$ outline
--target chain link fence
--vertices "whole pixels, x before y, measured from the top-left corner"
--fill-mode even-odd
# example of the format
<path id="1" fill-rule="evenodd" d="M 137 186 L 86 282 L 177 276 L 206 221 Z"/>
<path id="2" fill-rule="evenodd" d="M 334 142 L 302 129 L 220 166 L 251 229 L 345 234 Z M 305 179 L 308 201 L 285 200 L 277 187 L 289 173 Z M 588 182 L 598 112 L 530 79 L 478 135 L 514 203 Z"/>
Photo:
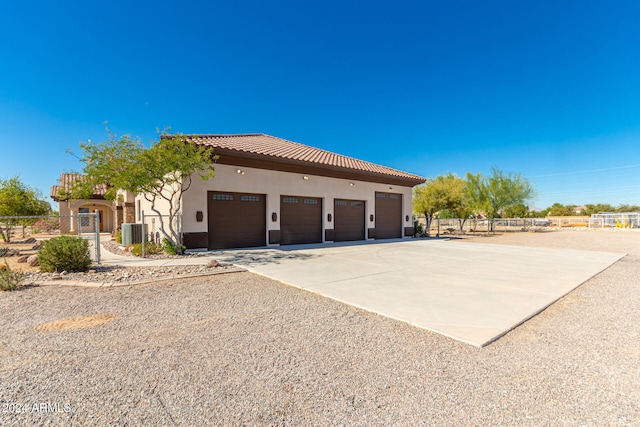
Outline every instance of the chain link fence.
<path id="1" fill-rule="evenodd" d="M 99 213 L 97 212 L 79 213 L 78 215 L 64 216 L 4 216 L 0 217 L 0 237 L 6 246 L 12 243 L 17 243 L 26 239 L 33 238 L 37 240 L 45 240 L 62 235 L 75 235 L 89 240 L 90 255 L 93 262 L 100 262 L 100 246 Z"/>

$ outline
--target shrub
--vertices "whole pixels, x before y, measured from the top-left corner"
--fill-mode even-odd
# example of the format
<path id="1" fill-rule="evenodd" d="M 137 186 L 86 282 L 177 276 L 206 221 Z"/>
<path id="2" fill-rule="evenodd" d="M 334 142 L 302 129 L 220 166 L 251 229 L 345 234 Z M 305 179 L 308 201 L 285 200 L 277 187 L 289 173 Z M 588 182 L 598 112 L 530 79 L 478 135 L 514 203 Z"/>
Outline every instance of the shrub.
<path id="1" fill-rule="evenodd" d="M 145 249 L 146 255 L 152 255 L 162 253 L 163 249 L 162 245 L 154 242 L 145 242 Z M 131 244 L 128 248 L 134 256 L 142 256 L 142 246 L 141 242 L 136 244 Z"/>
<path id="2" fill-rule="evenodd" d="M 23 273 L 19 272 L 15 272 L 11 270 L 5 258 L 5 263 L 4 268 L 0 268 L 0 290 L 5 291 L 9 291 L 17 289 L 21 284 L 24 279 Z"/>
<path id="3" fill-rule="evenodd" d="M 43 233 L 50 233 L 54 231 L 59 230 L 60 226 L 60 222 L 58 218 L 42 218 L 33 223 L 32 229 L 34 234 Z"/>
<path id="4" fill-rule="evenodd" d="M 123 230 L 119 229 L 115 232 L 115 241 L 119 244 L 121 245 L 122 243 L 122 231 Z"/>
<path id="5" fill-rule="evenodd" d="M 43 246 L 38 252 L 38 256 L 40 264 L 40 270 L 44 272 L 65 271 L 70 272 L 83 271 L 87 271 L 91 263 L 88 240 L 78 237 L 65 235 L 45 241 Z"/>
<path id="6" fill-rule="evenodd" d="M 170 255 L 177 255 L 177 250 L 176 245 L 172 243 L 169 239 L 165 237 L 165 238 L 162 239 L 162 246 L 165 252 Z M 183 254 L 186 249 L 186 246 L 183 245 L 181 246 Z"/>

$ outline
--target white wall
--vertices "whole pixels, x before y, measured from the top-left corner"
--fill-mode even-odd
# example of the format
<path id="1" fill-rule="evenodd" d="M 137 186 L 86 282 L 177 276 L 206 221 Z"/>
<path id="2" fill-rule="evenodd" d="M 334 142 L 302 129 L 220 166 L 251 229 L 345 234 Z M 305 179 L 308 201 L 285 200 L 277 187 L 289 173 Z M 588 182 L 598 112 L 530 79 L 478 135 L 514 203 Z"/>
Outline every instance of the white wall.
<path id="1" fill-rule="evenodd" d="M 357 200 L 365 200 L 366 218 L 366 228 L 374 228 L 376 223 L 368 220 L 375 212 L 375 191 L 403 194 L 402 227 L 412 226 L 412 188 L 352 180 L 348 180 L 310 175 L 305 181 L 302 174 L 290 173 L 219 164 L 215 166 L 216 176 L 212 179 L 205 181 L 194 178 L 191 188 L 183 194 L 183 232 L 208 232 L 207 213 L 207 191 L 223 191 L 266 194 L 267 230 L 280 230 L 280 195 L 319 197 L 323 199 L 323 229 L 333 229 L 333 222 L 327 222 L 327 213 L 333 214 L 334 198 Z M 201 222 L 196 222 L 196 211 L 202 211 L 205 219 Z M 279 219 L 272 223 L 271 216 L 272 212 L 276 212 Z M 404 220 L 408 214 L 409 222 Z"/>

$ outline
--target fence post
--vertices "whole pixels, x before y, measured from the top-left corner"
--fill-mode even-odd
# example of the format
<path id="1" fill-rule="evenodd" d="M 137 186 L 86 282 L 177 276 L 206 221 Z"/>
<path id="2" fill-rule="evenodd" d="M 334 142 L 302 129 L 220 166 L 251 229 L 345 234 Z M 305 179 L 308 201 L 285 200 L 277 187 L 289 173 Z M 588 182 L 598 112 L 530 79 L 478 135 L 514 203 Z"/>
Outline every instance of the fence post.
<path id="1" fill-rule="evenodd" d="M 100 236 L 99 211 L 95 209 L 94 215 L 95 215 L 94 219 L 95 225 L 95 250 L 96 262 L 99 263 L 100 261 Z"/>
<path id="2" fill-rule="evenodd" d="M 145 217 L 144 210 L 141 210 L 141 214 L 142 228 L 141 226 L 142 232 L 142 240 L 141 244 L 142 250 L 142 258 L 146 258 L 146 243 L 145 245 L 146 238 L 145 221 Z"/>

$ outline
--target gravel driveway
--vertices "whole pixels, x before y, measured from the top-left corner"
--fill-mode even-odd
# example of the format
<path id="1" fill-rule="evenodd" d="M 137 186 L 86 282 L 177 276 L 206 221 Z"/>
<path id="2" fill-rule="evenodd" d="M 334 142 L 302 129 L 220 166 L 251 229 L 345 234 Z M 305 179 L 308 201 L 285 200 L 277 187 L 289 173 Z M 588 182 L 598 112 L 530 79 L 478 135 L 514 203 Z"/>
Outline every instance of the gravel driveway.
<path id="1" fill-rule="evenodd" d="M 626 252 L 630 254 L 528 322 L 487 347 L 478 348 L 248 273 L 236 273 L 129 287 L 109 288 L 29 287 L 16 292 L 0 292 L 0 311 L 4 322 L 0 331 L 0 425 L 382 425 L 636 425 L 640 423 L 640 234 L 631 232 L 591 232 L 520 233 L 477 239 L 484 242 Z"/>

